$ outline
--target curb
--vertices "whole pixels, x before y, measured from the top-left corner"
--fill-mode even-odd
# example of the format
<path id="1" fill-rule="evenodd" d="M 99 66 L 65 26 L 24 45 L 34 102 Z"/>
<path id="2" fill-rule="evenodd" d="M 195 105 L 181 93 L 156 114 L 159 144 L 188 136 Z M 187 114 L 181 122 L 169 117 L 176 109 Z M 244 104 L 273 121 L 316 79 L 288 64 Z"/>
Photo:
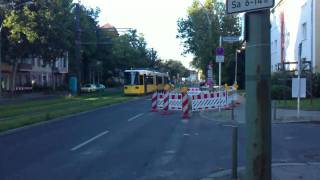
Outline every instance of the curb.
<path id="1" fill-rule="evenodd" d="M 90 110 L 77 113 L 64 116 L 45 121 L 41 121 L 36 123 L 20 127 L 12 129 L 2 132 L 0 132 L 0 137 L 7 135 L 13 134 L 19 132 L 23 130 L 26 130 L 35 127 L 52 123 L 57 122 L 64 120 L 68 118 L 75 117 L 85 114 L 101 110 L 106 109 L 112 108 L 113 107 L 131 102 L 137 101 L 140 100 L 148 98 L 146 97 L 138 97 L 138 99 L 129 100 L 124 102 L 118 103 L 113 104 L 100 107 Z"/>
<path id="2" fill-rule="evenodd" d="M 277 167 L 294 166 L 320 166 L 320 162 L 308 162 L 304 163 L 274 163 L 273 162 L 272 167 Z M 199 179 L 202 180 L 209 180 L 217 178 L 227 178 L 225 177 L 231 175 L 232 170 L 231 169 L 227 169 L 227 170 L 220 171 L 213 173 L 206 177 Z M 238 173 L 245 170 L 245 166 L 240 166 L 242 167 L 238 167 Z"/>

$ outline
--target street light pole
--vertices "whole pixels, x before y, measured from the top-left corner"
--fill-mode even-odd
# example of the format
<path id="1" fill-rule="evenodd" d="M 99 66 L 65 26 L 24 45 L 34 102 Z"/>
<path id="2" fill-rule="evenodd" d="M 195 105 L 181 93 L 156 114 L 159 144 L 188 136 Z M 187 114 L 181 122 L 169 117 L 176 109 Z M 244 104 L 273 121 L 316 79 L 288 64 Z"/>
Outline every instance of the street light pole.
<path id="1" fill-rule="evenodd" d="M 237 63 L 238 59 L 237 54 L 238 56 L 238 50 L 236 50 L 235 55 L 235 79 L 234 84 L 237 84 Z"/>
<path id="2" fill-rule="evenodd" d="M 237 84 L 237 73 L 238 69 L 237 71 L 238 67 L 238 53 L 242 52 L 241 51 L 237 49 L 236 48 L 235 57 L 235 77 L 234 84 Z"/>
<path id="3" fill-rule="evenodd" d="M 198 0 L 199 3 L 204 10 L 208 23 L 208 29 L 209 33 L 208 31 L 209 44 L 211 45 L 209 45 L 211 48 L 212 32 L 212 23 L 209 12 L 206 10 L 204 5 Z M 212 91 L 213 91 L 213 81 L 210 85 L 209 89 Z M 213 56 L 212 50 L 210 50 L 210 58 L 214 57 Z M 210 60 L 211 62 L 211 59 Z"/>

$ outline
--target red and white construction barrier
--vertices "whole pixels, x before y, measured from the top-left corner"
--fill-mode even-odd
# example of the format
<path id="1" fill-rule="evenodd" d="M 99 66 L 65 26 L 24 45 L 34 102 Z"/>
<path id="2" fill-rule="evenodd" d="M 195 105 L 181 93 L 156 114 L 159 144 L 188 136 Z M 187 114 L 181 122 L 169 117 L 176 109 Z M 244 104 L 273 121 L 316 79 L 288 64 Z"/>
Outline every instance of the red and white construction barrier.
<path id="1" fill-rule="evenodd" d="M 188 119 L 190 118 L 189 113 L 189 96 L 187 94 L 183 93 L 182 96 L 182 109 L 183 113 L 182 118 L 184 119 Z"/>
<path id="2" fill-rule="evenodd" d="M 227 104 L 227 94 L 224 90 L 223 92 L 205 93 L 193 96 L 192 97 L 192 111 L 196 111 L 209 110 L 220 108 L 226 108 Z"/>
<path id="3" fill-rule="evenodd" d="M 188 95 L 196 95 L 201 94 L 201 92 L 200 88 L 194 88 L 196 87 L 192 88 L 188 88 Z"/>
<path id="4" fill-rule="evenodd" d="M 181 93 L 171 93 L 169 94 L 168 92 L 169 96 L 169 108 L 167 109 L 172 110 L 182 110 L 182 102 L 181 104 L 182 97 Z M 164 109 L 165 105 L 164 103 L 165 95 L 164 93 L 158 93 L 157 106 L 158 109 Z"/>
<path id="5" fill-rule="evenodd" d="M 167 114 L 169 109 L 169 92 L 167 91 L 164 92 L 163 107 L 163 114 Z"/>
<path id="6" fill-rule="evenodd" d="M 32 87 L 15 87 L 15 90 L 18 91 L 31 91 L 32 89 Z"/>
<path id="7" fill-rule="evenodd" d="M 157 112 L 158 111 L 157 108 L 157 102 L 158 96 L 157 92 L 154 92 L 152 96 L 152 103 L 151 112 Z"/>

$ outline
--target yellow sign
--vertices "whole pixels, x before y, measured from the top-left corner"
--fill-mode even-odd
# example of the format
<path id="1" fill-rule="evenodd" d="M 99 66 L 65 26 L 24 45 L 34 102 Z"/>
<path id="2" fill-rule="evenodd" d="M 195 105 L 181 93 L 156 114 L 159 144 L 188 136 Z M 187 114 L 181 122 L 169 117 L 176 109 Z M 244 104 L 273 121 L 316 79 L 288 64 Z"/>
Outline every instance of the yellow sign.
<path id="1" fill-rule="evenodd" d="M 230 86 L 228 86 L 227 82 L 225 85 L 225 89 L 228 91 L 230 91 Z"/>
<path id="2" fill-rule="evenodd" d="M 169 86 L 171 85 L 166 84 L 164 87 L 165 92 L 166 91 L 169 91 L 171 87 Z"/>
<path id="3" fill-rule="evenodd" d="M 235 90 L 237 90 L 239 86 L 237 86 L 239 85 L 235 83 L 233 86 Z"/>
<path id="4" fill-rule="evenodd" d="M 187 93 L 188 92 L 188 88 L 187 87 L 183 87 L 180 89 L 181 93 Z"/>

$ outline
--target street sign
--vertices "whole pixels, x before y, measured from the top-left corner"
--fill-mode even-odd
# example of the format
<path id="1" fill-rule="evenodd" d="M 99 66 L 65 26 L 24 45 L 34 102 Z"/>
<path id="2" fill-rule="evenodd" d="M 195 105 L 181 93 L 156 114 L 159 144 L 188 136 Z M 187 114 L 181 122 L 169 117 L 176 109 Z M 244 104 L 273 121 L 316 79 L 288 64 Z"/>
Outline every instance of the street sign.
<path id="1" fill-rule="evenodd" d="M 299 94 L 298 92 L 299 86 L 299 82 L 298 78 L 292 78 L 292 96 L 293 98 L 297 98 Z M 306 98 L 306 78 L 301 78 L 300 91 L 300 97 L 302 98 Z"/>
<path id="2" fill-rule="evenodd" d="M 216 62 L 219 63 L 223 63 L 224 61 L 224 48 L 220 48 L 220 47 L 216 49 Z"/>
<path id="3" fill-rule="evenodd" d="M 238 36 L 227 36 L 223 37 L 223 39 L 224 42 L 232 43 L 240 41 L 240 37 Z"/>
<path id="4" fill-rule="evenodd" d="M 235 13 L 253 11 L 257 11 L 265 9 L 272 8 L 274 5 L 275 0 L 227 0 L 227 13 Z"/>

